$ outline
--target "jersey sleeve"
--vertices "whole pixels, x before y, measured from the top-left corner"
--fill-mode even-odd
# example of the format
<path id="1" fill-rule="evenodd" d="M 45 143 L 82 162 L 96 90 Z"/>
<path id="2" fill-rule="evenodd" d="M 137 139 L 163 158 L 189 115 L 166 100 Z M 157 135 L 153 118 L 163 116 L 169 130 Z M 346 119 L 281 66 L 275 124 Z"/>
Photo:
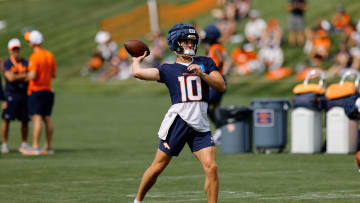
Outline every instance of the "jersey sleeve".
<path id="1" fill-rule="evenodd" d="M 28 71 L 32 71 L 36 72 L 37 71 L 36 62 L 36 57 L 33 55 L 32 55 L 29 60 L 28 65 Z"/>
<path id="2" fill-rule="evenodd" d="M 166 76 L 165 67 L 166 66 L 162 65 L 158 67 L 155 67 L 159 70 L 160 80 L 157 82 L 164 83 L 166 82 Z"/>
<path id="3" fill-rule="evenodd" d="M 214 71 L 219 71 L 219 68 L 218 68 L 213 60 L 213 58 L 212 60 L 209 56 L 207 63 L 206 70 L 207 74 L 209 74 Z"/>
<path id="4" fill-rule="evenodd" d="M 10 60 L 6 60 L 4 63 L 4 67 L 5 71 L 7 71 L 11 70 L 12 64 Z"/>

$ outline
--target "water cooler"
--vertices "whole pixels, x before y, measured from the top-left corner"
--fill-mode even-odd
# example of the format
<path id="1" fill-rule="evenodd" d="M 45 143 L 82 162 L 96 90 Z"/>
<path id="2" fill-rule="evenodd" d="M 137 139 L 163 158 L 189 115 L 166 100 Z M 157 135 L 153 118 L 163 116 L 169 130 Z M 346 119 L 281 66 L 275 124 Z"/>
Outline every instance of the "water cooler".
<path id="1" fill-rule="evenodd" d="M 317 153 L 321 151 L 322 141 L 322 120 L 323 115 L 321 102 L 321 97 L 324 97 L 325 90 L 323 86 L 325 77 L 325 72 L 318 70 L 311 70 L 307 75 L 305 80 L 303 84 L 296 85 L 293 91 L 295 95 L 293 102 L 294 109 L 291 114 L 291 153 L 299 153 L 308 154 Z M 317 76 L 321 77 L 318 84 L 309 84 L 309 80 Z"/>
<path id="2" fill-rule="evenodd" d="M 329 86 L 326 92 L 327 104 L 327 112 L 326 116 L 327 122 L 326 121 L 327 131 L 326 129 L 327 139 L 326 152 L 332 154 L 345 154 L 352 153 L 356 152 L 357 148 L 358 126 L 358 122 L 355 120 L 351 120 L 346 116 L 344 108 L 344 103 L 346 99 L 350 97 L 354 94 L 358 92 L 358 87 L 359 83 L 360 75 L 357 71 L 353 70 L 348 70 L 343 74 L 341 78 L 340 83 Z M 350 76 L 356 76 L 355 83 L 344 80 Z"/>

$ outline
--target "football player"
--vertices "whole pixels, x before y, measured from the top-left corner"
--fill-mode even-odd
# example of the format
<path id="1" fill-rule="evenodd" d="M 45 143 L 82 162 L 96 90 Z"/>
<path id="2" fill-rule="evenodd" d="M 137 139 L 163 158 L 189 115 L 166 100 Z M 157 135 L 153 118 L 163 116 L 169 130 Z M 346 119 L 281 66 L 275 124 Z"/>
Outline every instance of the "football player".
<path id="1" fill-rule="evenodd" d="M 208 57 L 196 57 L 197 48 L 199 36 L 193 25 L 181 23 L 173 26 L 168 33 L 168 47 L 177 54 L 176 62 L 172 64 L 164 64 L 157 68 L 141 68 L 141 62 L 145 58 L 146 53 L 142 56 L 133 58 L 132 68 L 134 77 L 144 80 L 154 80 L 165 84 L 169 90 L 172 104 L 165 117 L 160 127 L 158 134 L 160 141 L 156 155 L 150 167 L 145 171 L 140 184 L 136 198 L 134 203 L 141 203 L 149 190 L 155 183 L 158 177 L 169 163 L 173 156 L 178 156 L 186 143 L 188 144 L 192 152 L 199 160 L 204 170 L 206 176 L 204 189 L 206 193 L 209 203 L 213 203 L 217 202 L 219 181 L 218 180 L 215 149 L 209 126 L 209 122 L 207 118 L 207 112 L 209 97 L 209 89 L 210 87 L 218 91 L 225 91 L 226 88 L 225 83 L 216 65 L 212 59 Z"/>
<path id="2" fill-rule="evenodd" d="M 344 108 L 346 115 L 350 118 L 348 119 L 356 120 L 360 120 L 360 97 L 359 93 L 355 93 L 355 94 L 347 98 L 344 103 Z M 358 140 L 358 150 L 355 157 L 356 162 L 357 162 L 359 174 L 360 172 L 360 140 Z"/>
<path id="3" fill-rule="evenodd" d="M 6 83 L 5 86 L 5 101 L 3 105 L 2 121 L 2 125 L 1 129 L 2 133 L 2 143 L 1 152 L 6 155 L 9 151 L 7 144 L 7 140 L 8 138 L 10 121 L 17 119 L 21 122 L 22 144 L 18 151 L 22 152 L 29 147 L 27 143 L 28 131 L 28 123 L 29 119 L 27 105 L 27 89 L 28 83 L 26 80 L 28 62 L 20 56 L 21 44 L 18 38 L 12 38 L 8 43 L 8 48 L 10 56 L 4 63 L 4 74 Z"/>
<path id="4" fill-rule="evenodd" d="M 219 70 L 225 81 L 224 72 L 224 67 L 226 56 L 226 50 L 223 45 L 219 42 L 219 38 L 221 37 L 221 33 L 217 27 L 215 25 L 211 24 L 204 29 L 202 33 L 202 38 L 203 36 L 202 42 L 204 45 L 206 54 L 213 59 L 216 65 L 219 69 Z M 216 91 L 215 89 L 211 88 L 210 87 L 209 107 L 208 111 L 209 117 L 214 123 L 217 128 L 219 127 L 215 117 L 215 110 L 220 106 L 221 102 L 224 92 Z"/>

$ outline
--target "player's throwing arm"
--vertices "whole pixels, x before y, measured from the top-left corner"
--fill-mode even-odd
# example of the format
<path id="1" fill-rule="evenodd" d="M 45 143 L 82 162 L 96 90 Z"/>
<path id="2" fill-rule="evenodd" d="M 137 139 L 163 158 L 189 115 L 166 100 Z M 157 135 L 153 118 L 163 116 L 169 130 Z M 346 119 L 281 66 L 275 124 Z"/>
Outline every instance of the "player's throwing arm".
<path id="1" fill-rule="evenodd" d="M 132 69 L 134 77 L 144 80 L 160 80 L 160 77 L 158 69 L 154 68 L 145 68 L 147 69 L 141 68 L 141 64 L 142 60 L 146 57 L 147 51 L 145 51 L 145 53 L 141 56 L 137 57 L 133 57 L 133 60 Z"/>

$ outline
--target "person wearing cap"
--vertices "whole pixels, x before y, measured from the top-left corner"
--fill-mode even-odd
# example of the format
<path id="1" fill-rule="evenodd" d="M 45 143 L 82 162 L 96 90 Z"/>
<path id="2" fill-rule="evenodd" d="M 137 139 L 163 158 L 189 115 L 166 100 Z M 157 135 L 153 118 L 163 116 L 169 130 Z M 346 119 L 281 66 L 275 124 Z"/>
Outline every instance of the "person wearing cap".
<path id="1" fill-rule="evenodd" d="M 113 58 L 112 57 L 117 55 L 117 51 L 118 47 L 116 43 L 111 38 L 111 36 L 109 32 L 105 31 L 100 31 L 96 34 L 95 38 L 95 42 L 98 44 L 97 49 L 101 55 L 104 61 L 109 61 Z"/>
<path id="2" fill-rule="evenodd" d="M 113 58 L 117 58 L 118 45 L 112 39 L 111 41 L 111 36 L 109 32 L 105 31 L 100 31 L 96 33 L 95 39 L 94 39 L 97 44 L 96 50 L 93 53 L 90 59 L 81 71 L 82 76 L 83 75 L 87 75 L 91 73 L 97 72 L 105 67 L 109 67 L 112 69 L 114 68 L 112 62 Z"/>
<path id="3" fill-rule="evenodd" d="M 26 80 L 27 69 L 28 65 L 28 61 L 22 58 L 20 54 L 21 46 L 19 39 L 13 37 L 8 43 L 8 48 L 10 56 L 4 63 L 4 74 L 6 83 L 5 86 L 5 98 L 4 102 L 2 106 L 3 110 L 2 117 L 2 124 L 1 128 L 2 134 L 2 143 L 1 152 L 5 154 L 9 153 L 7 142 L 9 131 L 10 122 L 16 119 L 21 121 L 22 144 L 18 151 L 22 152 L 30 147 L 27 143 L 28 131 L 28 122 L 29 120 L 27 104 L 27 91 L 28 83 Z"/>
<path id="4" fill-rule="evenodd" d="M 245 34 L 247 41 L 254 45 L 258 45 L 258 43 L 261 37 L 261 35 L 266 27 L 267 25 L 265 21 L 263 19 L 259 18 L 260 14 L 260 12 L 256 10 L 251 10 L 249 13 L 249 21 L 246 23 L 245 28 Z"/>
<path id="5" fill-rule="evenodd" d="M 29 62 L 27 78 L 29 80 L 28 93 L 29 97 L 28 99 L 29 113 L 32 117 L 33 123 L 33 139 L 32 148 L 24 152 L 25 155 L 53 154 L 54 152 L 51 146 L 51 142 L 53 134 L 54 128 L 51 116 L 54 100 L 54 94 L 51 88 L 51 80 L 56 77 L 56 70 L 57 68 L 53 54 L 41 46 L 44 40 L 43 35 L 39 31 L 35 30 L 29 34 L 29 44 L 33 51 L 30 57 Z M 46 130 L 46 140 L 44 149 L 39 149 L 39 142 L 41 131 L 43 121 L 44 121 Z"/>

